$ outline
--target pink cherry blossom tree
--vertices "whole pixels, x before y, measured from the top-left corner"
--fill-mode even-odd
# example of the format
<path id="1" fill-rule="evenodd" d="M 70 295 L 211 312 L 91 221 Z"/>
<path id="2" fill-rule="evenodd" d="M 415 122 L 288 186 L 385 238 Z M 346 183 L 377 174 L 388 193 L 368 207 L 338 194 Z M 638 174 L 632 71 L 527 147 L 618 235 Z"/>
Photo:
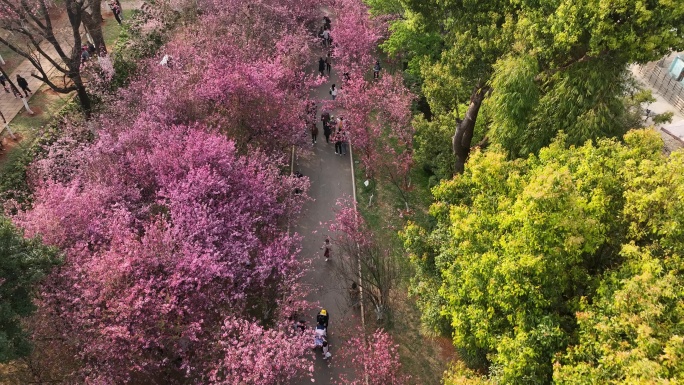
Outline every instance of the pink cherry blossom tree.
<path id="1" fill-rule="evenodd" d="M 401 372 L 401 364 L 399 359 L 398 348 L 389 334 L 382 329 L 378 329 L 373 333 L 367 336 L 360 330 L 361 336 L 350 339 L 341 352 L 343 356 L 350 357 L 357 373 L 365 373 L 365 376 L 360 376 L 354 380 L 343 378 L 337 384 L 342 385 L 408 385 L 410 381 L 410 377 Z"/>
<path id="2" fill-rule="evenodd" d="M 371 17 L 368 6 L 362 1 L 354 0 L 336 0 L 334 7 L 336 21 L 332 27 L 333 43 L 337 65 L 342 71 L 361 76 L 370 70 L 377 57 L 377 46 L 387 34 L 388 25 L 384 19 Z"/>
<path id="3" fill-rule="evenodd" d="M 72 152 L 79 166 L 68 182 L 59 182 L 40 174 L 33 208 L 15 218 L 30 235 L 41 234 L 45 242 L 66 251 L 65 266 L 49 278 L 43 292 L 43 302 L 63 324 L 59 337 L 76 348 L 84 364 L 81 374 L 89 382 L 125 382 L 143 376 L 154 378 L 198 378 L 218 369 L 202 358 L 221 353 L 213 351 L 226 319 L 235 318 L 265 329 L 282 324 L 287 316 L 279 313 L 276 299 L 285 299 L 301 270 L 296 258 L 298 239 L 283 232 L 283 224 L 297 215 L 304 196 L 290 193 L 296 188 L 306 191 L 306 180 L 281 176 L 277 167 L 278 161 L 258 152 L 246 157 L 238 155 L 232 142 L 201 127 L 167 126 L 140 123 L 127 130 L 101 133 L 94 144 Z M 281 344 L 284 350 L 304 352 L 298 339 L 282 339 Z"/>
<path id="4" fill-rule="evenodd" d="M 306 143 L 304 118 L 306 109 L 308 90 L 320 81 L 307 73 L 306 67 L 316 41 L 302 23 L 312 17 L 310 8 L 305 13 L 301 7 L 291 11 L 267 2 L 228 1 L 216 12 L 202 17 L 200 22 L 180 32 L 162 50 L 172 58 L 168 66 L 158 66 L 159 59 L 151 60 L 131 87 L 112 101 L 119 113 L 112 117 L 112 121 L 132 123 L 131 119 L 143 114 L 150 120 L 155 119 L 165 124 L 190 124 L 200 122 L 235 139 L 240 151 L 257 148 L 270 153 L 279 152 L 292 145 L 302 145 Z M 292 20 L 304 20 L 298 24 Z"/>
<path id="5" fill-rule="evenodd" d="M 340 93 L 340 103 L 344 109 L 351 142 L 364 167 L 368 178 L 379 178 L 393 185 L 408 207 L 408 199 L 406 192 L 409 187 L 409 174 L 413 160 L 413 134 L 411 106 L 414 96 L 403 84 L 401 76 L 397 74 L 386 74 L 378 80 L 368 81 L 359 76 L 353 76 Z"/>
<path id="6" fill-rule="evenodd" d="M 357 282 L 363 291 L 365 300 L 372 304 L 376 314 L 377 321 L 385 320 L 387 314 L 391 312 L 391 294 L 398 284 L 400 279 L 398 262 L 396 258 L 397 252 L 388 238 L 382 236 L 375 230 L 370 228 L 362 216 L 356 209 L 350 199 L 338 200 L 335 221 L 329 224 L 330 233 L 334 234 L 331 240 L 334 246 L 344 253 L 345 257 L 338 260 L 335 266 L 338 274 L 347 282 L 352 281 Z"/>

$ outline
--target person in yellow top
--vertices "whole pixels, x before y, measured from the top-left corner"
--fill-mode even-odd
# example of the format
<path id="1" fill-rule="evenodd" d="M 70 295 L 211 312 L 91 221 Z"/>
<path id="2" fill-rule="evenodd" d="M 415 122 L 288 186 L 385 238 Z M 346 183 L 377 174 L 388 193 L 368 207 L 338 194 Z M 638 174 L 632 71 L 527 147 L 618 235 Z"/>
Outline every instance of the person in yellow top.
<path id="1" fill-rule="evenodd" d="M 323 325 L 327 330 L 329 319 L 329 315 L 326 309 L 321 309 L 316 318 L 318 324 Z"/>

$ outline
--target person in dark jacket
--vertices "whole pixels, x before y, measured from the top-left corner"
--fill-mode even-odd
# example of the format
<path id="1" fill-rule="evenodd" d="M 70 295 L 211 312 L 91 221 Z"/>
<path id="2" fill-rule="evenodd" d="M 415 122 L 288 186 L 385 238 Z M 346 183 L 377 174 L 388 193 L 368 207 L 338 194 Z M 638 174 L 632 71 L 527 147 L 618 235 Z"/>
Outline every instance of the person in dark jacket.
<path id="1" fill-rule="evenodd" d="M 316 144 L 317 140 L 318 130 L 318 128 L 315 122 L 313 122 L 310 126 L 310 131 L 312 139 L 312 145 Z"/>
<path id="2" fill-rule="evenodd" d="M 322 111 L 324 112 L 321 115 L 321 119 L 324 132 L 324 135 L 326 139 L 326 143 L 330 143 L 330 139 L 331 131 L 330 122 L 331 116 L 330 118 L 330 113 L 326 111 Z"/>
<path id="3" fill-rule="evenodd" d="M 7 93 L 10 93 L 10 91 L 7 84 L 8 80 L 6 79 L 4 75 L 0 74 L 0 83 L 3 87 Z"/>
<path id="4" fill-rule="evenodd" d="M 381 67 L 379 60 L 376 60 L 375 64 L 373 68 L 373 78 L 378 80 Z"/>
<path id="5" fill-rule="evenodd" d="M 331 53 L 329 52 L 326 57 L 325 62 L 326 67 L 327 75 L 330 76 L 331 70 L 331 64 L 332 60 Z"/>
<path id="6" fill-rule="evenodd" d="M 121 16 L 122 10 L 121 5 L 119 0 L 114 0 L 116 1 L 110 1 L 109 6 L 113 13 L 115 18 L 119 25 L 123 24 L 122 23 L 122 19 Z"/>
<path id="7" fill-rule="evenodd" d="M 326 141 L 326 143 L 330 143 L 331 128 L 330 127 L 328 123 L 324 122 L 323 124 L 323 128 L 324 134 Z"/>
<path id="8" fill-rule="evenodd" d="M 316 318 L 318 324 L 323 325 L 327 330 L 329 323 L 329 315 L 326 309 L 321 309 Z"/>
<path id="9" fill-rule="evenodd" d="M 17 74 L 16 78 L 17 82 L 17 85 L 25 92 L 26 96 L 27 98 L 31 92 L 32 94 L 32 92 L 29 88 L 28 83 L 26 79 Z"/>
<path id="10" fill-rule="evenodd" d="M 325 60 L 321 57 L 320 59 L 319 57 L 319 64 L 318 68 L 319 70 L 320 76 L 325 76 L 326 64 Z"/>

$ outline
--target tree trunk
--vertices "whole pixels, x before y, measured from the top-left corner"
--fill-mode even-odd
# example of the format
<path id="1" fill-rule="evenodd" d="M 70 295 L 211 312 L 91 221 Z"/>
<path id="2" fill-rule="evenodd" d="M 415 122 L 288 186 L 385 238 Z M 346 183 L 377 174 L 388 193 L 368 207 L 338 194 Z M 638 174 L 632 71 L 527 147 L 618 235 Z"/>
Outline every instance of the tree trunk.
<path id="1" fill-rule="evenodd" d="M 70 70 L 67 76 L 71 79 L 76 89 L 78 97 L 86 118 L 90 118 L 91 103 L 82 80 L 80 71 L 81 59 L 81 38 L 80 27 L 83 20 L 83 16 L 86 12 L 79 6 L 81 5 L 73 0 L 66 0 L 66 8 L 72 29 L 74 44 L 71 55 L 71 61 L 68 65 Z"/>
<path id="2" fill-rule="evenodd" d="M 94 42 L 98 55 L 107 54 L 107 49 L 102 30 L 102 18 L 101 1 L 95 0 L 91 0 L 88 7 L 88 11 L 84 11 L 82 16 L 84 25 Z"/>
<path id="3" fill-rule="evenodd" d="M 80 75 L 80 73 L 72 78 L 72 80 L 76 88 L 77 94 L 82 108 L 87 118 L 91 117 L 90 116 L 91 106 L 91 102 L 89 96 L 86 91 L 85 85 L 84 85 Z"/>
<path id="4" fill-rule="evenodd" d="M 97 55 L 103 55 L 107 53 L 107 49 L 102 30 L 101 24 L 97 18 L 84 12 L 83 19 L 83 24 L 93 40 Z"/>
<path id="5" fill-rule="evenodd" d="M 486 94 L 490 88 L 480 83 L 473 89 L 470 99 L 470 103 L 463 120 L 459 121 L 452 139 L 452 150 L 456 158 L 455 167 L 457 175 L 463 173 L 465 168 L 465 164 L 468 158 L 471 148 L 471 144 L 475 126 L 479 110 Z"/>

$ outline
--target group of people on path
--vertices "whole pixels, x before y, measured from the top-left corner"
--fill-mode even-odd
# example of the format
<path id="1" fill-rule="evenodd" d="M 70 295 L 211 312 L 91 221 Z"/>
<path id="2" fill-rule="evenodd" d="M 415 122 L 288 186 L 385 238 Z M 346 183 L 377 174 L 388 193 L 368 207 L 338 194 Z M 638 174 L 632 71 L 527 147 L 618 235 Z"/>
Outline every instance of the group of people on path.
<path id="1" fill-rule="evenodd" d="M 321 309 L 316 317 L 316 326 L 314 330 L 314 341 L 313 348 L 316 349 L 321 348 L 323 355 L 323 359 L 326 360 L 332 357 L 332 355 L 329 350 L 328 337 L 329 314 L 326 309 Z M 298 312 L 294 312 L 290 317 L 292 324 L 292 330 L 296 333 L 305 333 L 307 328 L 306 321 L 298 318 Z"/>
<path id="2" fill-rule="evenodd" d="M 323 24 L 320 28 L 318 34 L 319 39 L 321 40 L 321 44 L 325 47 L 331 47 L 333 39 L 331 33 L 331 20 L 326 14 L 323 18 Z"/>
<path id="3" fill-rule="evenodd" d="M 6 93 L 13 93 L 16 98 L 23 98 L 20 91 L 15 87 L 11 87 L 9 80 L 4 75 L 0 75 L 0 83 L 3 87 Z M 29 94 L 32 93 L 27 80 L 19 74 L 16 74 L 16 85 L 25 93 L 25 97 L 29 97 Z"/>
<path id="4" fill-rule="evenodd" d="M 84 44 L 81 48 L 81 62 L 83 63 L 89 60 L 96 52 L 96 48 L 93 44 L 89 42 L 88 44 Z"/>
<path id="5" fill-rule="evenodd" d="M 324 77 L 325 75 L 330 76 L 331 70 L 331 65 L 332 59 L 331 52 L 328 52 L 325 59 L 319 56 L 318 70 L 320 74 L 320 76 Z"/>
<path id="6" fill-rule="evenodd" d="M 323 111 L 321 118 L 325 139 L 328 144 L 333 143 L 335 146 L 335 154 L 342 156 L 347 154 L 349 138 L 348 132 L 345 127 L 345 122 L 342 116 L 336 118 L 327 111 Z M 317 144 L 318 128 L 314 122 L 311 126 L 312 145 Z"/>

